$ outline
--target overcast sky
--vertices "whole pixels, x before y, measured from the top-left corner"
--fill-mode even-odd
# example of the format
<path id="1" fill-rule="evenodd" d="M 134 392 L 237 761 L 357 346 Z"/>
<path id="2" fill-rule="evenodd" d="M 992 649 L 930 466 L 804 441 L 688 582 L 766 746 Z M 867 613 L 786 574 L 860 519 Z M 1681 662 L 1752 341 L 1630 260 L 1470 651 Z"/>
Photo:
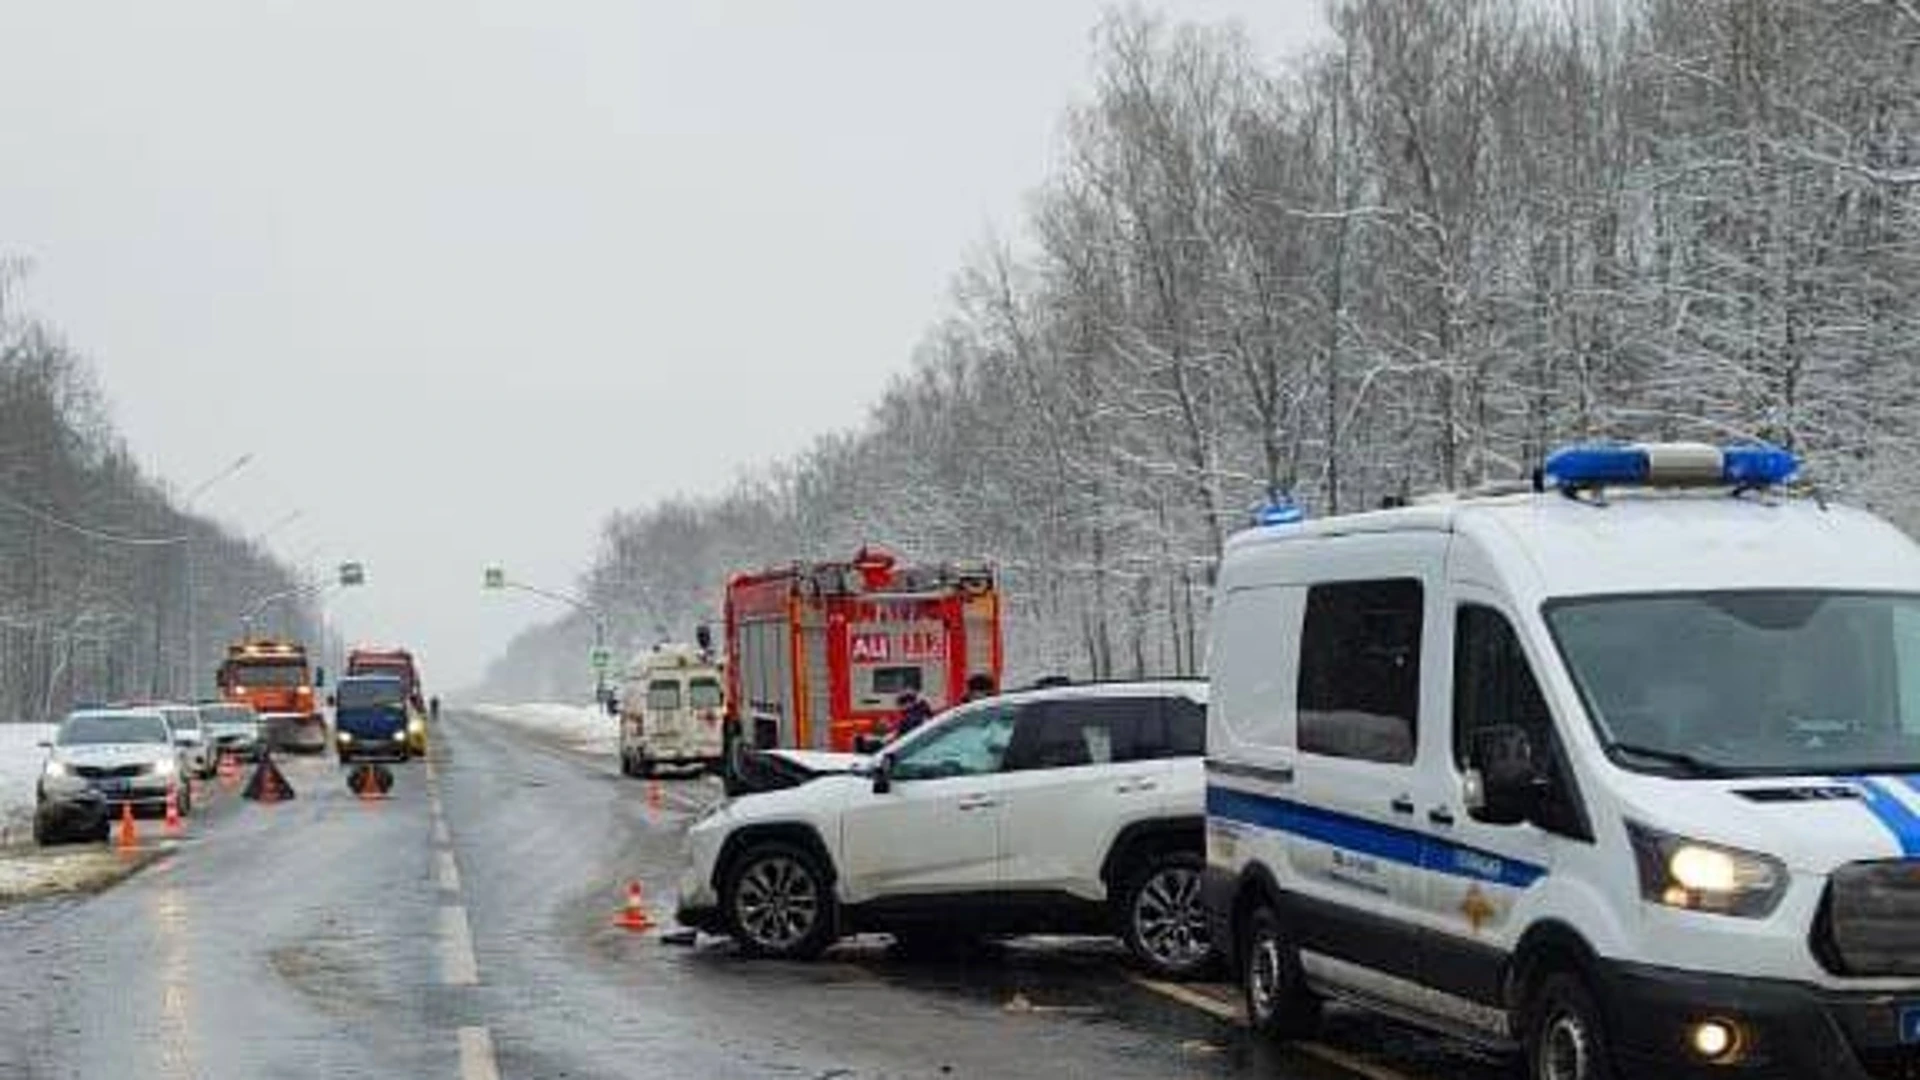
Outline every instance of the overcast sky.
<path id="1" fill-rule="evenodd" d="M 350 638 L 413 643 L 439 687 L 471 680 L 516 629 L 556 614 L 536 598 L 481 593 L 482 566 L 496 560 L 525 581 L 566 589 L 589 562 L 603 515 L 673 493 L 706 491 L 860 417 L 945 304 L 951 273 L 988 228 L 1016 229 L 1023 197 L 1046 177 L 1062 110 L 1088 83 L 1088 35 L 1105 6 L 1097 0 L 522 0 L 252 0 L 83 3 L 21 1 L 0 6 L 0 254 L 30 260 L 24 299 L 95 363 L 124 436 L 154 472 L 184 491 L 248 451 L 254 464 L 208 492 L 200 507 L 244 531 L 302 512 L 271 540 L 282 556 L 364 560 L 371 581 L 328 609 Z M 1296 53 L 1320 28 L 1319 0 L 1180 0 L 1164 9 L 1197 20 L 1241 19 L 1268 55 Z"/>

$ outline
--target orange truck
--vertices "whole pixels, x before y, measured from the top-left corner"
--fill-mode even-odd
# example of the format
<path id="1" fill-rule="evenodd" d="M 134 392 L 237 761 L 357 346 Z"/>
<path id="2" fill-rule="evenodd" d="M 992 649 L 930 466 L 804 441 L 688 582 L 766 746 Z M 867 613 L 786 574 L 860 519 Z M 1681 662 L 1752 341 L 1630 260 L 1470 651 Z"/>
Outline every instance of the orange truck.
<path id="1" fill-rule="evenodd" d="M 300 643 L 265 640 L 252 640 L 231 644 L 215 679 L 225 701 L 252 706 L 260 720 L 269 747 L 318 752 L 327 748 L 329 740 L 325 715 L 316 698 L 316 687 L 324 684 L 324 672 L 316 676 Z"/>
<path id="2" fill-rule="evenodd" d="M 886 734 L 899 719 L 898 697 L 911 690 L 937 712 L 962 700 L 970 680 L 983 678 L 998 687 L 1003 666 L 1000 601 L 992 568 L 982 563 L 903 565 L 885 550 L 866 546 L 851 561 L 797 564 L 732 577 L 725 594 L 727 704 L 730 735 L 754 750 L 778 748 L 844 752 L 855 751 L 862 736 Z"/>

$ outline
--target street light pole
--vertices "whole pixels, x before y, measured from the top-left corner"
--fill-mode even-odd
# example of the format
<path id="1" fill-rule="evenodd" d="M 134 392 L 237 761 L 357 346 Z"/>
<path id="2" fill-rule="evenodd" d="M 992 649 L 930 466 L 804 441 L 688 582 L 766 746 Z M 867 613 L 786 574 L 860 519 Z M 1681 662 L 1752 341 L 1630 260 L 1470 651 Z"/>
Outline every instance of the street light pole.
<path id="1" fill-rule="evenodd" d="M 571 607 L 592 619 L 594 631 L 594 665 L 596 680 L 596 704 L 605 705 L 608 691 L 604 660 L 607 655 L 605 639 L 606 631 L 606 615 L 600 608 L 574 596 L 509 579 L 502 567 L 486 567 L 483 587 L 490 590 L 512 589 L 536 595 Z"/>
<path id="2" fill-rule="evenodd" d="M 197 580 L 195 568 L 192 521 L 187 520 L 183 553 L 183 574 L 185 585 L 184 603 L 187 644 L 187 671 L 185 689 L 187 698 L 196 697 L 196 682 L 199 664 L 197 620 Z M 198 498 L 215 485 L 237 473 L 252 462 L 254 455 L 248 451 L 237 458 L 225 468 L 189 491 L 182 504 L 183 516 L 191 518 L 193 507 Z"/>

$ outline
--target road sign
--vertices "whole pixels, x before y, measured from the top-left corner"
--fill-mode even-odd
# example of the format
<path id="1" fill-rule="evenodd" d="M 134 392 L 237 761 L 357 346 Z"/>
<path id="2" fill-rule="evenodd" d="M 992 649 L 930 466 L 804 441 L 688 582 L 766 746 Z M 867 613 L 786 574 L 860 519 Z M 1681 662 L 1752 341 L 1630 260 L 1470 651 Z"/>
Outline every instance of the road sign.
<path id="1" fill-rule="evenodd" d="M 595 646 L 590 653 L 590 661 L 594 671 L 604 673 L 612 666 L 612 650 L 604 646 Z"/>
<path id="2" fill-rule="evenodd" d="M 496 566 L 485 567 L 484 585 L 485 589 L 504 589 L 506 584 L 506 576 L 503 568 Z"/>
<path id="3" fill-rule="evenodd" d="M 342 562 L 338 568 L 339 584 L 343 586 L 359 586 L 365 583 L 365 572 L 363 564 L 356 562 Z"/>

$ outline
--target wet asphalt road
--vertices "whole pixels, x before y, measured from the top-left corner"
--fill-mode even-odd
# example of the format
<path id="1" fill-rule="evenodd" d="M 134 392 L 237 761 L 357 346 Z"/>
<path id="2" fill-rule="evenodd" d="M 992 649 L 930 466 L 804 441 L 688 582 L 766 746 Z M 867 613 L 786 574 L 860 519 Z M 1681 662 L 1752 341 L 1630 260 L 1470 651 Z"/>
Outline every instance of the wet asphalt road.
<path id="1" fill-rule="evenodd" d="M 613 926 L 626 881 L 638 877 L 657 916 L 667 917 L 680 864 L 680 830 L 714 790 L 703 781 L 663 781 L 659 806 L 650 806 L 646 784 L 620 777 L 612 765 L 471 716 L 447 715 L 429 761 L 402 766 L 390 799 L 358 801 L 329 758 L 288 759 L 284 767 L 301 797 L 276 807 L 253 806 L 213 786 L 174 855 L 101 895 L 41 902 L 0 911 L 0 1078 L 397 1078 L 800 1077 L 1263 1077 L 1481 1080 L 1506 1073 L 1419 1037 L 1352 1016 L 1336 1017 L 1324 1050 L 1278 1050 L 1252 1044 L 1232 1025 L 1130 980 L 1113 947 L 1097 942 L 1014 944 L 962 962 L 932 964 L 895 958 L 880 939 L 856 942 L 811 965 L 744 961 L 723 941 L 681 948 Z M 1329 1063 L 1346 1057 L 1377 1064 L 1358 1074 Z"/>

